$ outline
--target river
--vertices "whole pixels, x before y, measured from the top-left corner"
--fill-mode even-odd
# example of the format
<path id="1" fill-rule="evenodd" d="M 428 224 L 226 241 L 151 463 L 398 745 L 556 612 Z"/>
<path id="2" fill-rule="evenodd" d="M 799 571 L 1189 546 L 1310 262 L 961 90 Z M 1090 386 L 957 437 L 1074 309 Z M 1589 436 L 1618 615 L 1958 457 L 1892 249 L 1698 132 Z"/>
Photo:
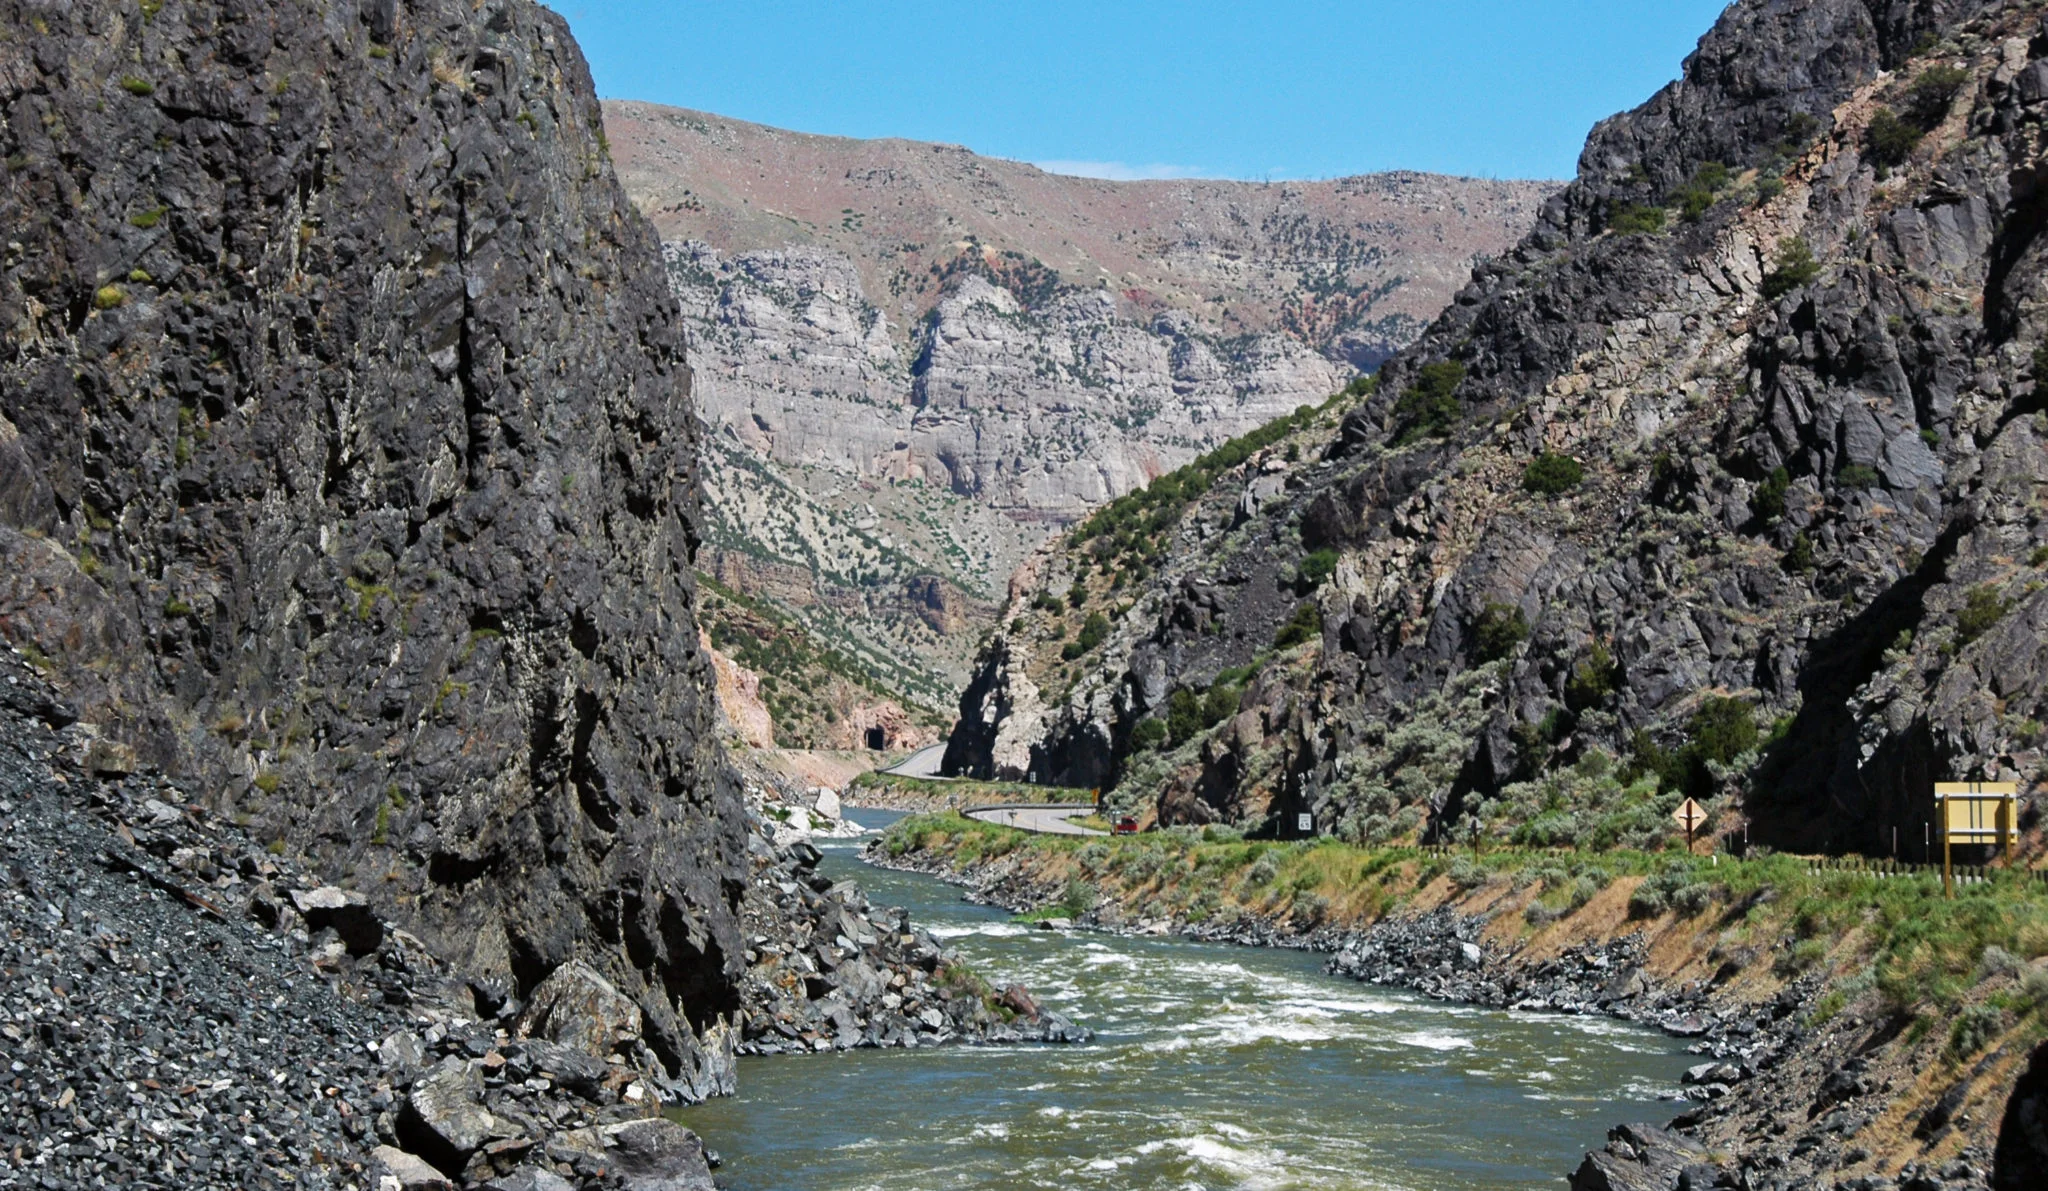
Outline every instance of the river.
<path id="1" fill-rule="evenodd" d="M 736 1191 L 930 1191 L 937 1188 L 1272 1189 L 1314 1188 L 1467 1191 L 1564 1185 L 1563 1175 L 1618 1122 L 1668 1119 L 1679 1075 L 1692 1060 L 1675 1040 L 1611 1019 L 1503 1012 L 1446 1004 L 1324 975 L 1319 956 L 1289 951 L 1026 929 L 933 878 L 878 869 L 857 859 L 857 841 L 823 843 L 827 875 L 857 881 L 877 904 L 901 905 L 998 986 L 1020 980 L 1042 1001 L 1098 1031 L 1087 1046 L 886 1050 L 741 1059 L 740 1094 L 675 1112 L 727 1159 L 719 1183 Z M 854 811 L 869 826 L 896 817 L 886 812 Z"/>

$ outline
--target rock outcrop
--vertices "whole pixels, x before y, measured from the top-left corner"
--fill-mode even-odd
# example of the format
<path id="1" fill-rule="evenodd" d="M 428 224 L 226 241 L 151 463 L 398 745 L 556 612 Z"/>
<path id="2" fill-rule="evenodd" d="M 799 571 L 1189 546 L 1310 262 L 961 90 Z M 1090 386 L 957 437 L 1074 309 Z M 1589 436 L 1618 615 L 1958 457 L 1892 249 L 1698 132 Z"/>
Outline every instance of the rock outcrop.
<path id="1" fill-rule="evenodd" d="M 1062 545 L 1003 614 L 1023 625 L 989 645 L 961 718 L 968 737 L 1002 737 L 1010 672 L 1061 677 L 1018 749 L 1043 758 L 1042 781 L 1106 776 L 1175 820 L 1234 819 L 1286 835 L 1307 828 L 1367 840 L 1480 829 L 1533 843 L 1661 840 L 1668 809 L 1688 793 L 1710 805 L 1716 832 L 1810 850 L 1918 850 L 1936 777 L 2035 781 L 2045 764 L 2048 527 L 2032 494 L 2044 457 L 2041 228 L 2035 195 L 2048 34 L 2027 4 L 1784 4 L 1745 1 L 1731 7 L 1670 89 L 1595 131 L 1575 180 L 1516 251 L 1481 266 L 1448 311 L 1337 426 L 1306 429 L 1250 457 L 1157 533 L 1131 521 Z M 1035 609 L 1077 581 L 1114 629 L 1071 669 Z"/>
<path id="2" fill-rule="evenodd" d="M 698 1041 L 737 1009 L 745 821 L 712 732 L 711 671 L 693 626 L 698 454 L 681 327 L 653 233 L 614 180 L 588 72 L 560 17 L 524 0 L 369 0 L 316 6 L 191 2 L 162 5 L 0 3 L 0 131 L 6 264 L 0 287 L 0 632 L 52 672 L 97 740 L 92 763 L 104 772 L 154 768 L 182 776 L 215 814 L 237 817 L 457 965 L 525 996 L 568 961 L 586 961 L 638 1007 L 649 1046 L 683 1087 L 717 1064 Z"/>

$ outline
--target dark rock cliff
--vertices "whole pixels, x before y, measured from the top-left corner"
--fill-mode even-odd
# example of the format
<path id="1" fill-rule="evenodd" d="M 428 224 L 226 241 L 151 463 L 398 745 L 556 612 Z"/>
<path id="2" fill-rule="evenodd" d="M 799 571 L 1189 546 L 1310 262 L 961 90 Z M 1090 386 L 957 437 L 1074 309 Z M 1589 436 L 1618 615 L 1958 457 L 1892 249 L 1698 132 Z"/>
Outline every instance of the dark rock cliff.
<path id="1" fill-rule="evenodd" d="M 1077 578 L 1121 620 L 1105 644 L 1077 667 L 1019 662 L 1023 641 L 999 638 L 973 691 L 1004 695 L 963 707 L 960 767 L 986 766 L 999 740 L 1053 777 L 1100 765 L 1099 742 L 1112 741 L 1119 802 L 1154 801 L 1166 819 L 1232 818 L 1286 833 L 1301 821 L 1363 841 L 1477 828 L 1530 843 L 1660 843 L 1672 805 L 1692 793 L 1716 814 L 1712 830 L 1802 848 L 1916 855 L 1937 777 L 2036 780 L 2048 765 L 2048 534 L 2037 479 L 2048 472 L 2042 178 L 2048 94 L 2048 28 L 2028 3 L 1741 2 L 1729 9 L 1671 88 L 1593 131 L 1577 179 L 1518 250 L 1485 266 L 1422 341 L 1386 366 L 1378 392 L 1334 424 L 1263 451 L 1219 481 L 1162 540 L 1126 547 L 1129 531 L 1040 561 L 1043 591 L 1060 597 Z M 1037 590 L 1025 590 L 1004 615 L 1030 623 Z M 1123 605 L 1137 561 L 1156 573 Z"/>
<path id="2" fill-rule="evenodd" d="M 654 236 L 615 183 L 586 66 L 560 18 L 525 0 L 66 3 L 0 2 L 0 212 L 6 267 L 0 286 L 0 631 L 55 675 L 98 736 L 101 768 L 162 767 L 376 905 L 467 970 L 510 977 L 522 996 L 571 956 L 584 956 L 640 1001 L 656 1051 L 685 1076 L 705 1066 L 697 1036 L 736 1008 L 745 820 L 709 730 L 709 668 L 694 626 L 695 446 L 687 367 Z"/>

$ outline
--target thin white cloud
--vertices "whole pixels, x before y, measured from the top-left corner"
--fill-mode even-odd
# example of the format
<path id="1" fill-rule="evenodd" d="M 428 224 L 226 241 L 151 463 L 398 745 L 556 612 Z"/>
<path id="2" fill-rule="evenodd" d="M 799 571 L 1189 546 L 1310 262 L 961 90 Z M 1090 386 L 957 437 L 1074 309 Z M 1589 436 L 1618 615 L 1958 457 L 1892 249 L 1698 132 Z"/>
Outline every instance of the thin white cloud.
<path id="1" fill-rule="evenodd" d="M 1120 181 L 1192 179 L 1214 177 L 1211 173 L 1200 168 L 1157 163 L 1135 166 L 1120 162 L 1065 160 L 1043 160 L 1030 163 L 1050 173 L 1089 178 Z"/>

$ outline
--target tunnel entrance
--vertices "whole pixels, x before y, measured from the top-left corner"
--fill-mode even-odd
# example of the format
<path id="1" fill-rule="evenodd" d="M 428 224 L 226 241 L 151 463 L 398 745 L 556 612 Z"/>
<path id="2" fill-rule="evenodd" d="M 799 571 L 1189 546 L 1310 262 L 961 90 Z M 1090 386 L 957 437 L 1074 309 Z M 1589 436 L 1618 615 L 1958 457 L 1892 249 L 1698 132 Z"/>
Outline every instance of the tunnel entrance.
<path id="1" fill-rule="evenodd" d="M 866 729 L 865 735 L 866 747 L 872 751 L 883 751 L 886 747 L 886 734 L 884 728 L 877 726 Z"/>

